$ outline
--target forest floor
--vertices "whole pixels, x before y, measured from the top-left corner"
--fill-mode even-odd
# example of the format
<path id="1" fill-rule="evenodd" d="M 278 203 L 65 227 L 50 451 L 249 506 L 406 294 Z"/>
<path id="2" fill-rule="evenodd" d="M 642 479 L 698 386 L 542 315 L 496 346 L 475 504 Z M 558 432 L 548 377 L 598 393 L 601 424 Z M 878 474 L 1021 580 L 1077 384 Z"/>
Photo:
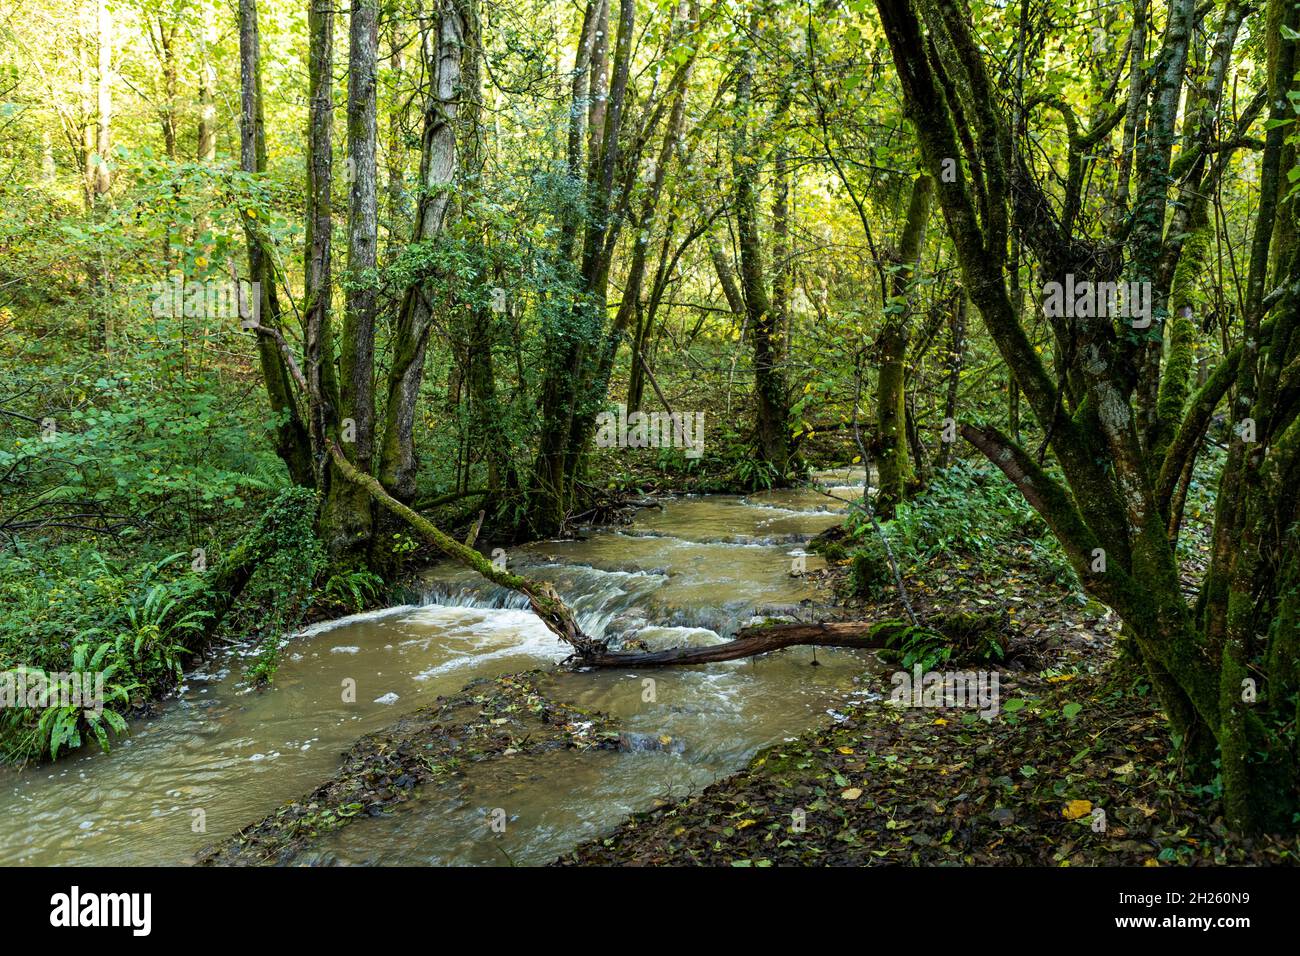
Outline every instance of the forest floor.
<path id="1" fill-rule="evenodd" d="M 1117 622 L 1108 611 L 1039 580 L 1027 550 L 994 572 L 960 560 L 932 565 L 906 581 L 919 617 L 935 610 L 1005 608 L 1008 621 L 1007 659 L 1000 667 L 1001 712 L 987 722 L 971 710 L 901 706 L 878 694 L 848 704 L 817 729 L 759 752 L 746 768 L 689 798 L 634 815 L 609 836 L 583 844 L 557 861 L 561 865 L 690 865 L 727 866 L 908 864 L 913 865 L 1267 865 L 1300 861 L 1300 840 L 1268 837 L 1246 840 L 1228 834 L 1214 788 L 1182 784 L 1159 703 L 1136 674 L 1128 675 L 1117 644 Z"/>

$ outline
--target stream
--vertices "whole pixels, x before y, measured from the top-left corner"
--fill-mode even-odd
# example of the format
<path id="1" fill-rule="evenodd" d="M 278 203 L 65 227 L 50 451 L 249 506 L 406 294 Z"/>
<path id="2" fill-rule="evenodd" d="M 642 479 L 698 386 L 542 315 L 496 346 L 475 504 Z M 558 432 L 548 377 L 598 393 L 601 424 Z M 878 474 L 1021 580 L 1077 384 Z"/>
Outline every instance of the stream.
<path id="1" fill-rule="evenodd" d="M 135 721 L 107 755 L 87 747 L 52 766 L 0 769 L 0 865 L 163 865 L 187 863 L 196 851 L 312 789 L 338 767 L 338 758 L 357 738 L 478 678 L 553 665 L 568 651 L 528 610 L 520 596 L 488 584 L 459 566 L 441 565 L 424 574 L 422 603 L 360 614 L 308 628 L 288 641 L 272 686 L 256 689 L 242 674 L 253 647 L 232 646 L 193 670 L 154 718 Z M 681 740 L 681 752 L 566 752 L 503 758 L 474 767 L 457 792 L 425 787 L 390 815 L 362 820 L 322 837 L 309 862 L 402 865 L 542 864 L 660 799 L 681 798 L 742 767 L 758 749 L 802 733 L 848 696 L 858 694 L 865 653 L 832 650 L 803 648 L 793 648 L 758 659 L 638 672 L 558 670 L 549 678 L 552 698 L 611 714 L 622 729 Z M 716 642 L 757 614 L 790 614 L 815 597 L 811 583 L 790 573 L 802 543 L 841 519 L 846 499 L 860 494 L 862 472 L 816 472 L 813 487 L 740 496 L 715 495 L 667 499 L 661 509 L 643 509 L 628 527 L 589 529 L 582 540 L 542 541 L 508 551 L 510 568 L 555 583 L 589 634 L 644 641 L 649 648 Z M 486 816 L 498 807 L 506 812 L 505 833 L 490 831 Z M 344 703 L 341 687 L 348 677 L 357 682 L 356 703 Z M 808 571 L 822 564 L 808 555 Z"/>

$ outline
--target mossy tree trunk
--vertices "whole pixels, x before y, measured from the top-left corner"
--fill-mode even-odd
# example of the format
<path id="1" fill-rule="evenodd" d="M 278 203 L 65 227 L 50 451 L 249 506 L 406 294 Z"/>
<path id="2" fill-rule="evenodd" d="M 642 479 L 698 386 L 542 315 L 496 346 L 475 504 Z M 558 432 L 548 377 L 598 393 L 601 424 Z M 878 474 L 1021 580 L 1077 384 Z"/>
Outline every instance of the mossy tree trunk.
<path id="1" fill-rule="evenodd" d="M 354 0 L 350 15 L 347 112 L 348 150 L 345 181 L 349 187 L 346 307 L 339 344 L 339 440 L 351 449 L 358 468 L 370 472 L 374 455 L 375 405 L 373 389 L 377 283 L 378 201 L 377 126 L 378 0 Z M 332 480 L 322 507 L 321 524 L 323 540 L 335 564 L 341 567 L 367 566 L 372 548 L 373 520 L 370 498 L 352 482 Z"/>
<path id="2" fill-rule="evenodd" d="M 1076 197 L 1067 195 L 1063 222 L 1008 132 L 989 73 L 963 11 L 953 0 L 878 0 L 877 5 L 914 125 L 923 163 L 938 180 L 946 162 L 956 161 L 957 177 L 938 184 L 938 196 L 971 300 L 1043 432 L 1061 471 L 1059 479 L 1016 442 L 990 426 L 963 423 L 960 433 L 1001 468 L 1048 523 L 1088 590 L 1120 613 L 1177 735 L 1203 774 L 1217 752 L 1227 817 L 1237 829 L 1290 828 L 1297 808 L 1295 637 L 1278 629 L 1294 616 L 1294 536 L 1300 508 L 1292 492 L 1300 476 L 1300 263 L 1293 248 L 1270 273 L 1269 249 L 1283 186 L 1279 174 L 1286 133 L 1280 122 L 1268 130 L 1240 334 L 1242 343 L 1190 401 L 1186 400 L 1189 340 L 1186 329 L 1166 322 L 1161 269 L 1173 285 L 1179 260 L 1197 244 L 1165 228 L 1173 141 L 1181 137 L 1180 165 L 1213 153 L 1206 177 L 1218 176 L 1233 150 L 1195 134 L 1198 110 L 1188 110 L 1180 130 L 1178 109 L 1197 12 L 1187 0 L 1173 1 L 1138 126 L 1145 129 L 1127 248 L 1077 235 Z M 1059 351 L 1055 378 L 1033 347 L 1006 287 L 1007 249 L 1013 229 L 1048 273 L 1102 282 L 1123 274 L 1156 285 L 1150 334 L 1127 319 L 1092 315 L 1053 323 Z M 1177 549 L 1176 487 L 1198 454 L 1209 415 L 1226 395 L 1236 427 L 1218 490 L 1211 562 L 1193 604 L 1183 597 Z M 1295 64 L 1296 7 L 1272 0 L 1270 13 L 1286 25 L 1270 63 L 1270 116 L 1287 118 Z M 1103 116 L 1089 133 L 1080 133 L 1067 110 L 1059 109 L 1069 132 L 1072 170 L 1101 129 L 1113 127 L 1121 110 Z M 1220 15 L 1220 34 L 1230 51 L 1241 10 L 1231 3 Z M 1170 348 L 1157 347 L 1169 324 Z"/>
<path id="3" fill-rule="evenodd" d="M 303 410 L 296 399 L 292 380 L 283 354 L 273 335 L 258 334 L 257 343 L 261 371 L 271 413 L 276 419 L 276 450 L 296 485 L 315 488 L 315 478 Z M 239 23 L 241 79 L 241 168 L 244 173 L 259 175 L 266 172 L 266 156 L 260 59 L 260 36 L 256 0 L 239 0 Z M 246 323 L 253 317 L 269 331 L 279 332 L 282 322 L 274 249 L 254 208 L 242 212 L 248 249 L 248 276 L 257 301 L 241 299 Z"/>
<path id="4" fill-rule="evenodd" d="M 891 517 L 896 506 L 906 498 L 914 477 L 906 430 L 906 363 L 911 337 L 913 283 L 916 265 L 922 250 L 935 183 L 929 174 L 922 173 L 913 181 L 907 211 L 890 268 L 890 296 L 886 303 L 883 323 L 877 339 L 878 371 L 876 401 L 877 430 L 876 447 L 879 490 L 876 499 L 877 515 Z"/>
<path id="5" fill-rule="evenodd" d="M 760 157 L 764 147 L 753 127 L 753 96 L 757 54 L 754 39 L 742 51 L 735 93 L 736 131 L 732 148 L 732 170 L 735 192 L 733 203 L 740 259 L 740 284 L 752 349 L 755 390 L 755 432 L 758 459 L 771 467 L 777 480 L 784 481 L 791 468 L 794 453 L 790 415 L 790 398 L 781 351 L 781 315 L 768 288 L 767 267 L 759 229 Z M 759 34 L 759 16 L 751 17 L 750 34 Z M 789 97 L 786 92 L 776 107 L 779 114 L 788 106 Z M 781 264 L 775 264 L 779 275 Z"/>

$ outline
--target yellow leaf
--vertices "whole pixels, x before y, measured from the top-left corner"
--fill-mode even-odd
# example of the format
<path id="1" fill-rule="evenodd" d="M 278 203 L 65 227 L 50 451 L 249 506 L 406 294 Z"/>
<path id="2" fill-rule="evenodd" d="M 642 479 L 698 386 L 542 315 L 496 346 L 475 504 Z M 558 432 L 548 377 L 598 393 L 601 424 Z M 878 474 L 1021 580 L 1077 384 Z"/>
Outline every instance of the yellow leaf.
<path id="1" fill-rule="evenodd" d="M 857 800 L 862 795 L 863 791 L 857 787 L 844 790 L 841 795 L 841 798 L 845 800 Z"/>
<path id="2" fill-rule="evenodd" d="M 846 755 L 852 755 L 855 751 L 849 747 L 838 747 L 838 753 Z"/>
<path id="3" fill-rule="evenodd" d="M 756 819 L 745 819 L 740 821 L 736 825 L 736 829 L 739 830 L 744 829 L 757 823 Z"/>
<path id="4" fill-rule="evenodd" d="M 942 726 L 946 726 L 949 722 L 943 718 L 936 718 L 933 722 L 933 724 Z"/>
<path id="5" fill-rule="evenodd" d="M 1065 819 L 1071 820 L 1075 820 L 1091 813 L 1092 809 L 1092 805 L 1090 801 L 1086 800 L 1072 800 L 1067 803 L 1063 809 L 1062 813 Z"/>

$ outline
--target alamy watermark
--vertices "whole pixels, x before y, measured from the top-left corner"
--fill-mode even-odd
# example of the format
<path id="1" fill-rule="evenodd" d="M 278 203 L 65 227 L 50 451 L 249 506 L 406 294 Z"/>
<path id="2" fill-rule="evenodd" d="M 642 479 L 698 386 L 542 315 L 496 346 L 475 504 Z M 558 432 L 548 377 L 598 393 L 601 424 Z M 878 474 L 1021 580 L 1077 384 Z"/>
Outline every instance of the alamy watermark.
<path id="1" fill-rule="evenodd" d="M 51 707 L 80 707 L 88 714 L 100 715 L 104 707 L 104 672 L 47 672 L 33 668 L 20 667 L 12 670 L 0 671 L 0 708 L 22 708 L 43 709 Z"/>
<path id="2" fill-rule="evenodd" d="M 615 447 L 650 448 L 683 448 L 686 459 L 694 459 L 702 457 L 704 445 L 704 412 L 685 413 L 635 412 L 629 414 L 625 405 L 619 404 L 616 412 L 607 411 L 597 414 L 596 446 L 603 448 Z"/>
<path id="3" fill-rule="evenodd" d="M 129 927 L 135 937 L 150 936 L 152 895 L 148 892 L 110 893 L 81 892 L 79 886 L 73 885 L 68 893 L 56 893 L 50 897 L 51 912 L 49 918 L 50 926 L 58 928 L 96 927 Z"/>
<path id="4" fill-rule="evenodd" d="M 999 673 L 982 671 L 934 671 L 924 672 L 918 663 L 911 671 L 896 671 L 891 678 L 892 689 L 890 697 L 891 702 L 905 707 L 954 708 L 960 707 L 977 709 L 982 719 L 991 720 L 999 709 Z"/>
<path id="5" fill-rule="evenodd" d="M 1044 313 L 1051 318 L 1071 317 L 1092 318 L 1116 317 L 1129 319 L 1133 328 L 1142 329 L 1150 326 L 1152 319 L 1152 290 L 1150 282 L 1078 282 L 1073 274 L 1066 274 L 1064 283 L 1052 282 L 1044 284 Z"/>
<path id="6" fill-rule="evenodd" d="M 156 318 L 240 319 L 242 327 L 253 328 L 259 324 L 261 299 L 259 282 L 225 280 L 187 281 L 181 275 L 174 275 L 170 280 L 152 283 L 151 313 Z"/>

